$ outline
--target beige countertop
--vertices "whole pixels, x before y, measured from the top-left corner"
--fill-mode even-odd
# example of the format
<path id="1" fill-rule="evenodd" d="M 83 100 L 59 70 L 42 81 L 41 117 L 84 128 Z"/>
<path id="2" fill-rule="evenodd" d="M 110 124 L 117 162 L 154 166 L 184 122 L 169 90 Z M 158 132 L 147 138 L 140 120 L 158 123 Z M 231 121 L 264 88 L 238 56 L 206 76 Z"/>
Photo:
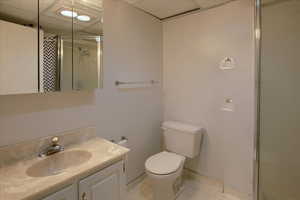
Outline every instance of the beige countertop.
<path id="1" fill-rule="evenodd" d="M 71 167 L 56 175 L 40 177 L 31 177 L 27 175 L 26 171 L 29 167 L 46 158 L 41 158 L 37 156 L 29 159 L 25 159 L 11 163 L 8 165 L 0 166 L 0 200 L 38 200 L 69 185 L 106 167 L 120 160 L 124 159 L 129 150 L 125 148 L 100 138 L 94 138 L 77 145 L 67 146 L 65 152 L 67 151 L 82 150 L 91 153 L 91 158 L 87 161 L 77 166 Z"/>

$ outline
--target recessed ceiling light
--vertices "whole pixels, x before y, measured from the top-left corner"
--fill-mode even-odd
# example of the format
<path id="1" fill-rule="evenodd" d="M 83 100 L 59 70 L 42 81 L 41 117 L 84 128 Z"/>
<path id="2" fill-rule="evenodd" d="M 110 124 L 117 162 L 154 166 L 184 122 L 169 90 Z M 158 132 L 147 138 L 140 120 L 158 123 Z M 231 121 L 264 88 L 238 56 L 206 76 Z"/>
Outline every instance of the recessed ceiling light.
<path id="1" fill-rule="evenodd" d="M 81 21 L 87 22 L 91 20 L 91 18 L 89 16 L 85 15 L 81 15 L 76 17 L 78 18 L 77 19 Z"/>
<path id="2" fill-rule="evenodd" d="M 72 17 L 70 18 L 75 17 L 79 16 L 78 15 L 77 13 L 69 10 L 63 10 L 59 13 L 62 15 L 66 17 Z"/>

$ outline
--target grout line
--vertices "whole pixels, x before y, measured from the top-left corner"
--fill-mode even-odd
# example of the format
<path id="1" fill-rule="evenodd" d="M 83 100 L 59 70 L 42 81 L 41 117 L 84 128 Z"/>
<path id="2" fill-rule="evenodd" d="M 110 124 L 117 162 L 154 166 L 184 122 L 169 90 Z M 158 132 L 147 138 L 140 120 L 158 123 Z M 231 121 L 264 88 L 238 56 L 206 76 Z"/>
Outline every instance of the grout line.
<path id="1" fill-rule="evenodd" d="M 190 10 L 186 11 L 173 15 L 163 18 L 158 18 L 162 21 L 176 17 L 183 15 L 187 15 L 191 13 L 195 13 L 196 11 L 200 11 L 201 10 L 200 6 L 199 8 L 197 8 Z"/>
<path id="2" fill-rule="evenodd" d="M 181 13 L 171 16 L 167 17 L 161 19 L 161 21 L 168 21 L 174 19 L 178 19 L 176 18 L 182 17 L 193 14 L 205 11 L 216 8 L 220 7 L 232 2 L 237 1 L 238 0 L 228 0 L 228 1 L 218 4 L 204 8 L 199 7 L 199 8 L 188 11 Z"/>

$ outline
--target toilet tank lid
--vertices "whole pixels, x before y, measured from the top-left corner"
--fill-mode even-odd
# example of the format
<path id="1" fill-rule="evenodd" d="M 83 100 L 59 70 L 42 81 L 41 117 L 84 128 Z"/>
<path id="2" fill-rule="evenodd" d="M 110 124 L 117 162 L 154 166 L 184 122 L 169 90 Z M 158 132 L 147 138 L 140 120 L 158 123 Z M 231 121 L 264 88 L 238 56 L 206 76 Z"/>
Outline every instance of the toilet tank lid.
<path id="1" fill-rule="evenodd" d="M 202 130 L 202 127 L 198 126 L 196 126 L 180 122 L 174 121 L 165 121 L 164 123 L 163 121 L 162 128 L 165 129 L 171 129 L 179 131 L 187 132 L 192 133 L 197 133 Z"/>

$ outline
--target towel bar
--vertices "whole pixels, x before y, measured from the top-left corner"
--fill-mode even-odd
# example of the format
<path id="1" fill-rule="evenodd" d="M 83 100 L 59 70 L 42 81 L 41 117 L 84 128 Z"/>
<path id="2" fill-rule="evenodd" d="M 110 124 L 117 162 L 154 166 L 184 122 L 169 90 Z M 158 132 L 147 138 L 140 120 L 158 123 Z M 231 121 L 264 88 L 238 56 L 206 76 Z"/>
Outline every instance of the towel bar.
<path id="1" fill-rule="evenodd" d="M 130 84 L 156 84 L 160 82 L 157 81 L 152 80 L 148 81 L 136 81 L 128 82 L 116 81 L 115 84 L 116 86 Z"/>

